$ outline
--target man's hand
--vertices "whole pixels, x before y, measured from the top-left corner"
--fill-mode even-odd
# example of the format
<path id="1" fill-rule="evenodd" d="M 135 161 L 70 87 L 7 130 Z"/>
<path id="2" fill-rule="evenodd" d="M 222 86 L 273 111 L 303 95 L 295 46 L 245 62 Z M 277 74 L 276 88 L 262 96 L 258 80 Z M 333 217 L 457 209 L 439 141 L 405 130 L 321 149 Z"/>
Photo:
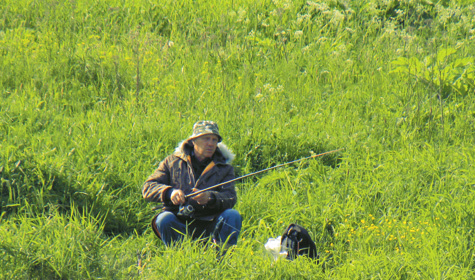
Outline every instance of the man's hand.
<path id="1" fill-rule="evenodd" d="M 200 205 L 206 205 L 211 199 L 211 193 L 209 192 L 204 192 L 189 198 L 194 200 Z M 194 192 L 198 191 L 198 189 L 193 189 L 193 193 Z"/>
<path id="2" fill-rule="evenodd" d="M 185 203 L 185 196 L 183 191 L 179 189 L 174 189 L 171 194 L 170 198 L 171 202 L 175 205 L 180 205 Z"/>

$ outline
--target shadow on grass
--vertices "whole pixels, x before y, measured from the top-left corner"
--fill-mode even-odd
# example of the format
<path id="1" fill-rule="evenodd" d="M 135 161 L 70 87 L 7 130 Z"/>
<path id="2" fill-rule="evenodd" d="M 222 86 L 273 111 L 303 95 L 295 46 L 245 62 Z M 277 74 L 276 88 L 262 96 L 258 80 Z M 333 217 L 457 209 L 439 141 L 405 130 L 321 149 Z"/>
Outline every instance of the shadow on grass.
<path id="1" fill-rule="evenodd" d="M 92 189 L 87 190 L 87 184 L 81 184 L 63 172 L 37 164 L 32 160 L 21 162 L 12 162 L 9 167 L 2 166 L 0 170 L 0 211 L 2 219 L 21 214 L 34 216 L 43 213 L 48 213 L 53 209 L 68 215 L 74 210 L 104 219 L 104 233 L 108 235 L 128 234 L 137 231 L 141 232 L 145 230 L 149 220 L 140 221 L 136 209 L 145 208 L 140 202 L 139 197 L 135 198 L 131 193 L 135 191 L 117 176 L 110 174 L 106 175 L 99 191 Z"/>
<path id="2" fill-rule="evenodd" d="M 330 151 L 338 148 L 330 148 L 315 142 L 304 142 L 294 137 L 282 138 L 272 137 L 269 139 L 249 139 L 244 146 L 247 151 L 238 151 L 238 154 L 245 155 L 242 157 L 238 157 L 235 164 L 236 176 L 240 176 L 278 165 L 308 157 L 314 155 Z M 319 160 L 323 165 L 335 168 L 341 163 L 340 152 L 334 153 L 315 158 L 314 160 Z M 300 166 L 310 164 L 307 160 L 295 164 Z"/>

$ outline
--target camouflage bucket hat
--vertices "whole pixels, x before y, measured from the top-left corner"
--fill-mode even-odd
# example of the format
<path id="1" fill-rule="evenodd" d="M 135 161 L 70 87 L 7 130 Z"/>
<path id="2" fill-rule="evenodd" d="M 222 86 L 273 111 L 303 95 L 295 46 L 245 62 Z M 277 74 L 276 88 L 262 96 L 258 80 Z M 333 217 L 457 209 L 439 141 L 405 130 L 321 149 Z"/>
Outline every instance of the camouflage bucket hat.
<path id="1" fill-rule="evenodd" d="M 192 136 L 190 136 L 188 140 L 191 140 L 199 137 L 206 134 L 214 134 L 218 136 L 218 141 L 220 142 L 222 141 L 222 137 L 220 136 L 218 126 L 215 122 L 211 121 L 199 121 L 194 124 L 193 128 L 193 132 Z"/>

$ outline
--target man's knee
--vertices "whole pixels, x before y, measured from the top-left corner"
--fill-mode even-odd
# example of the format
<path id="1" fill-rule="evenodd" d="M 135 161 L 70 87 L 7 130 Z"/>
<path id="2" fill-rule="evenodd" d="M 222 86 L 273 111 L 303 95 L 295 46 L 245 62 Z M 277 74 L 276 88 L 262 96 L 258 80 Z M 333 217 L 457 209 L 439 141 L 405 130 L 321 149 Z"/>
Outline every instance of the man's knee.
<path id="1" fill-rule="evenodd" d="M 160 237 L 166 246 L 170 246 L 172 243 L 182 239 L 186 228 L 184 224 L 171 212 L 166 211 L 159 214 L 156 219 L 155 222 Z"/>
<path id="2" fill-rule="evenodd" d="M 170 212 L 166 211 L 161 213 L 157 216 L 157 217 L 155 221 L 157 228 L 160 230 L 167 228 L 176 223 L 178 220 L 174 214 Z"/>
<path id="3" fill-rule="evenodd" d="M 221 215 L 224 219 L 232 221 L 241 222 L 241 216 L 239 212 L 237 210 L 233 209 L 226 209 Z"/>
<path id="4" fill-rule="evenodd" d="M 227 225 L 231 226 L 235 230 L 239 232 L 241 230 L 242 222 L 242 218 L 240 214 L 237 210 L 233 209 L 226 209 L 221 215 Z"/>

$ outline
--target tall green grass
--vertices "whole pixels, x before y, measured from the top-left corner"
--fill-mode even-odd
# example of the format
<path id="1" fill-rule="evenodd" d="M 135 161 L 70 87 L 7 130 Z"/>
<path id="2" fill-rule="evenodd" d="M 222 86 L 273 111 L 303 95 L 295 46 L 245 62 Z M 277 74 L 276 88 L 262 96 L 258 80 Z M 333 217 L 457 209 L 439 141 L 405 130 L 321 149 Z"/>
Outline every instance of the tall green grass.
<path id="1" fill-rule="evenodd" d="M 317 278 L 436 279 L 473 278 L 474 263 L 473 240 L 474 192 L 475 86 L 473 1 L 158 1 L 2 1 L 0 7 L 0 158 L 1 211 L 0 276 L 10 279 L 34 278 L 73 279 L 81 278 L 208 279 L 313 279 Z M 235 208 L 243 214 L 243 230 L 237 247 L 219 264 L 213 248 L 188 240 L 174 248 L 165 248 L 148 228 L 154 207 L 141 199 L 141 185 L 159 162 L 190 134 L 193 123 L 201 119 L 217 120 L 226 143 L 234 152 L 237 176 L 320 152 L 344 147 L 340 153 L 269 172 L 237 183 L 239 201 Z M 309 229 L 321 256 L 318 264 L 303 258 L 293 262 L 273 262 L 263 247 L 268 238 L 277 236 L 293 221 Z"/>

